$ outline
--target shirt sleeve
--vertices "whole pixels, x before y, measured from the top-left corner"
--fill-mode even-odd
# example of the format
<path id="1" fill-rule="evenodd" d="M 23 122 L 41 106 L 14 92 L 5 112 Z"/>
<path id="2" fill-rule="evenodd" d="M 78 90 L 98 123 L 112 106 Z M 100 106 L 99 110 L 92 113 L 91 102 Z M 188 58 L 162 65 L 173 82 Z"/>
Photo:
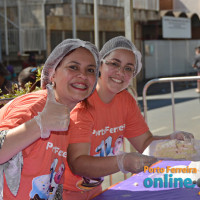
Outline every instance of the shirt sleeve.
<path id="1" fill-rule="evenodd" d="M 38 99 L 37 97 L 33 98 L 34 97 L 29 98 L 28 95 L 24 97 L 22 96 L 18 98 L 17 98 L 10 103 L 6 104 L 1 110 L 0 121 L 0 130 L 6 130 L 11 129 L 20 125 L 31 119 L 35 116 L 36 116 L 38 112 L 41 112 L 45 104 L 46 100 L 46 98 L 41 99 L 41 98 Z"/>
<path id="2" fill-rule="evenodd" d="M 143 134 L 149 130 L 149 129 L 139 108 L 134 98 L 130 95 L 129 94 L 128 100 L 127 104 L 126 102 L 127 108 L 126 125 L 125 132 L 124 136 L 127 138 L 130 138 L 138 136 Z"/>
<path id="3" fill-rule="evenodd" d="M 37 113 L 42 111 L 46 102 L 46 95 L 41 95 L 33 94 L 29 93 L 29 94 L 18 97 L 11 102 L 7 104 L 1 109 L 0 118 L 0 131 L 4 130 L 8 130 L 16 127 L 32 119 L 33 117 L 37 115 Z M 32 149 L 35 149 L 35 145 L 37 145 L 37 143 L 33 143 L 28 147 L 30 148 L 25 148 L 23 151 L 23 157 L 25 157 L 29 154 Z"/>
<path id="4" fill-rule="evenodd" d="M 70 139 L 69 143 L 91 143 L 91 138 L 93 127 L 94 122 L 93 118 L 90 113 L 86 108 L 82 108 L 78 107 L 79 108 L 75 108 L 70 114 L 70 124 L 69 129 Z"/>

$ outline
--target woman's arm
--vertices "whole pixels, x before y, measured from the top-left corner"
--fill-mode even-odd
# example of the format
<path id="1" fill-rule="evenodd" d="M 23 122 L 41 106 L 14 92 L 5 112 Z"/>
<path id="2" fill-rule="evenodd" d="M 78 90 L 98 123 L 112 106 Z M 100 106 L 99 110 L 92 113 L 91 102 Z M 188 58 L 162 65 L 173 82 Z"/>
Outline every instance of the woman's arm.
<path id="1" fill-rule="evenodd" d="M 16 154 L 40 138 L 47 138 L 50 136 L 50 132 L 53 131 L 65 131 L 68 129 L 69 121 L 69 109 L 64 105 L 57 102 L 56 103 L 54 92 L 52 86 L 48 85 L 47 84 L 48 94 L 46 102 L 46 103 L 42 111 L 37 113 L 39 114 L 29 121 L 26 122 L 14 128 L 9 130 L 5 138 L 5 140 L 0 151 L 0 164 L 1 164 L 7 161 L 11 158 Z M 24 117 L 22 116 L 18 116 L 22 118 Z"/>
<path id="2" fill-rule="evenodd" d="M 153 140 L 170 139 L 170 135 L 162 136 L 153 136 L 151 132 L 149 131 L 147 131 L 147 132 L 143 134 L 136 137 L 128 138 L 129 141 L 132 145 L 138 152 L 142 153 L 146 148 Z"/>
<path id="3" fill-rule="evenodd" d="M 88 143 L 75 143 L 73 144 L 69 144 L 67 152 L 67 159 L 69 166 L 73 173 L 78 175 L 81 176 L 91 177 L 92 178 L 101 177 L 115 173 L 119 171 L 116 156 L 102 157 L 96 157 L 90 156 L 88 155 L 90 150 L 90 144 Z"/>
<path id="4" fill-rule="evenodd" d="M 41 137 L 40 128 L 37 124 L 35 120 L 36 119 L 33 119 L 20 125 L 19 126 L 9 130 L 5 138 L 5 140 L 0 151 L 0 164 L 1 164 L 9 160 L 10 159 L 19 152 L 34 142 Z"/>
<path id="5" fill-rule="evenodd" d="M 187 132 L 181 131 L 176 131 L 171 134 L 164 136 L 153 136 L 151 132 L 149 131 L 147 131 L 147 132 L 139 136 L 131 138 L 128 138 L 129 141 L 132 145 L 138 152 L 142 153 L 150 143 L 154 140 L 164 140 L 171 139 L 186 140 L 190 141 L 193 137 L 194 138 L 192 134 Z"/>
<path id="6" fill-rule="evenodd" d="M 121 170 L 121 171 L 125 173 L 127 172 L 136 173 L 140 172 L 144 170 L 144 166 L 149 166 L 157 161 L 158 160 L 153 157 L 147 156 L 134 152 L 130 153 L 125 153 L 115 156 L 101 157 L 97 157 L 89 156 L 88 153 L 89 155 L 90 144 L 88 143 L 79 143 L 75 144 L 70 144 L 68 148 L 68 151 L 67 158 L 69 166 L 73 173 L 76 174 L 80 176 L 84 176 L 92 178 L 96 178 L 101 177 L 115 173 Z"/>

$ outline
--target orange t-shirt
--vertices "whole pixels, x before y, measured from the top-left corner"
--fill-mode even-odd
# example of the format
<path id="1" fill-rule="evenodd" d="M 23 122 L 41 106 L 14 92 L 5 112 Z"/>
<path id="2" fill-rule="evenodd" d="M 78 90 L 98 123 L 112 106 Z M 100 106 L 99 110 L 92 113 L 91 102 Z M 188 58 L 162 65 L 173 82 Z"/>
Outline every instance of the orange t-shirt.
<path id="1" fill-rule="evenodd" d="M 119 152 L 120 148 L 123 143 L 123 137 L 130 138 L 138 136 L 145 133 L 149 130 L 148 126 L 147 126 L 134 98 L 125 90 L 116 95 L 110 103 L 106 104 L 102 102 L 98 95 L 96 90 L 88 99 L 90 105 L 87 109 L 82 109 L 79 103 L 71 113 L 71 121 L 77 125 L 75 126 L 70 126 L 69 131 L 71 136 L 77 134 L 77 138 L 80 133 L 83 135 L 89 133 L 92 137 L 88 138 L 81 142 L 91 142 L 91 149 L 90 154 L 94 156 L 110 156 L 115 155 Z M 65 181 L 63 187 L 68 190 L 75 191 L 86 190 L 90 190 L 96 186 L 98 186 L 103 180 L 103 178 L 96 179 L 82 178 L 72 173 L 66 164 L 65 177 Z M 76 143 L 75 138 L 70 138 L 70 143 Z"/>
<path id="2" fill-rule="evenodd" d="M 64 166 L 66 159 L 67 154 L 66 152 L 68 144 L 69 139 L 69 135 L 65 132 L 51 132 L 50 138 L 46 139 L 39 139 L 35 142 L 26 148 L 22 151 L 24 164 L 23 165 L 21 177 L 20 186 L 16 197 L 11 193 L 6 183 L 6 180 L 4 176 L 4 189 L 3 196 L 5 200 L 10 200 L 15 199 L 20 200 L 27 199 L 46 199 L 53 199 L 56 190 L 59 183 L 64 182 L 61 179 L 65 167 Z M 33 118 L 37 113 L 42 111 L 46 102 L 47 94 L 47 90 L 40 90 L 40 91 L 24 95 L 17 98 L 5 105 L 0 111 L 0 130 L 4 130 L 11 129 Z"/>

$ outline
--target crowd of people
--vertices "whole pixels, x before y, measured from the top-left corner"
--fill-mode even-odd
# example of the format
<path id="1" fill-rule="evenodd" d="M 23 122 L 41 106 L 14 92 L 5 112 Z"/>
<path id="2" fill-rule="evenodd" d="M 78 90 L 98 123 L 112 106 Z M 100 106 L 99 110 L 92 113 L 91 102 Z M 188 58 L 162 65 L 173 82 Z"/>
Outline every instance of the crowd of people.
<path id="1" fill-rule="evenodd" d="M 144 166 L 150 166 L 159 160 L 155 157 L 142 155 L 145 148 L 154 140 L 166 139 L 192 140 L 194 135 L 186 132 L 178 131 L 165 136 L 153 136 L 146 123 L 134 98 L 128 93 L 127 88 L 133 79 L 140 71 L 142 67 L 142 55 L 131 41 L 121 35 L 106 42 L 99 52 L 93 43 L 76 39 L 66 39 L 56 46 L 45 62 L 41 78 L 41 90 L 29 93 L 16 98 L 2 108 L 0 114 L 0 199 L 42 199 L 87 200 L 91 199 L 102 191 L 101 185 L 103 181 L 103 177 L 120 171 L 124 173 L 138 173 L 144 170 Z M 120 152 L 124 137 L 126 137 L 137 152 Z"/>

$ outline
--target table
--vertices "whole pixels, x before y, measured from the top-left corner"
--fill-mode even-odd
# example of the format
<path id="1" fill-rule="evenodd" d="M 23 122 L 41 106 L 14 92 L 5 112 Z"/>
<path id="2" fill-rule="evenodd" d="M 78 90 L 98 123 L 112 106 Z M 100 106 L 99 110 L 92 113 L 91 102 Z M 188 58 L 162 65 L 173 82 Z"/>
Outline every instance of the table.
<path id="1" fill-rule="evenodd" d="M 178 200 L 176 199 L 187 200 L 200 200 L 200 194 L 199 196 L 200 188 L 196 184 L 194 188 L 188 188 L 184 187 L 180 188 L 173 188 L 175 187 L 169 188 L 170 187 L 165 188 L 161 188 L 157 187 L 157 188 L 152 187 L 148 188 L 145 187 L 143 181 L 147 178 L 152 178 L 152 179 L 158 176 L 162 176 L 163 178 L 163 174 L 156 173 L 142 172 L 140 173 L 132 176 L 126 180 L 123 181 L 111 187 L 93 199 L 94 200 L 139 200 L 143 199 L 145 200 L 149 199 L 158 200 Z M 188 166 L 190 169 L 191 161 L 160 161 L 154 165 L 153 168 L 159 167 L 161 168 L 165 168 L 166 170 L 167 166 L 169 166 L 173 167 L 174 165 L 175 170 L 179 166 L 181 166 L 185 168 Z M 190 174 L 188 172 L 188 177 L 192 176 L 196 178 L 200 178 L 199 174 L 199 170 L 198 168 L 198 173 Z M 179 176 L 184 176 L 184 181 L 187 176 L 187 173 L 183 174 L 179 173 L 181 174 L 167 173 L 169 174 L 173 174 L 178 177 Z M 192 162 L 196 165 L 200 166 L 200 162 Z"/>

